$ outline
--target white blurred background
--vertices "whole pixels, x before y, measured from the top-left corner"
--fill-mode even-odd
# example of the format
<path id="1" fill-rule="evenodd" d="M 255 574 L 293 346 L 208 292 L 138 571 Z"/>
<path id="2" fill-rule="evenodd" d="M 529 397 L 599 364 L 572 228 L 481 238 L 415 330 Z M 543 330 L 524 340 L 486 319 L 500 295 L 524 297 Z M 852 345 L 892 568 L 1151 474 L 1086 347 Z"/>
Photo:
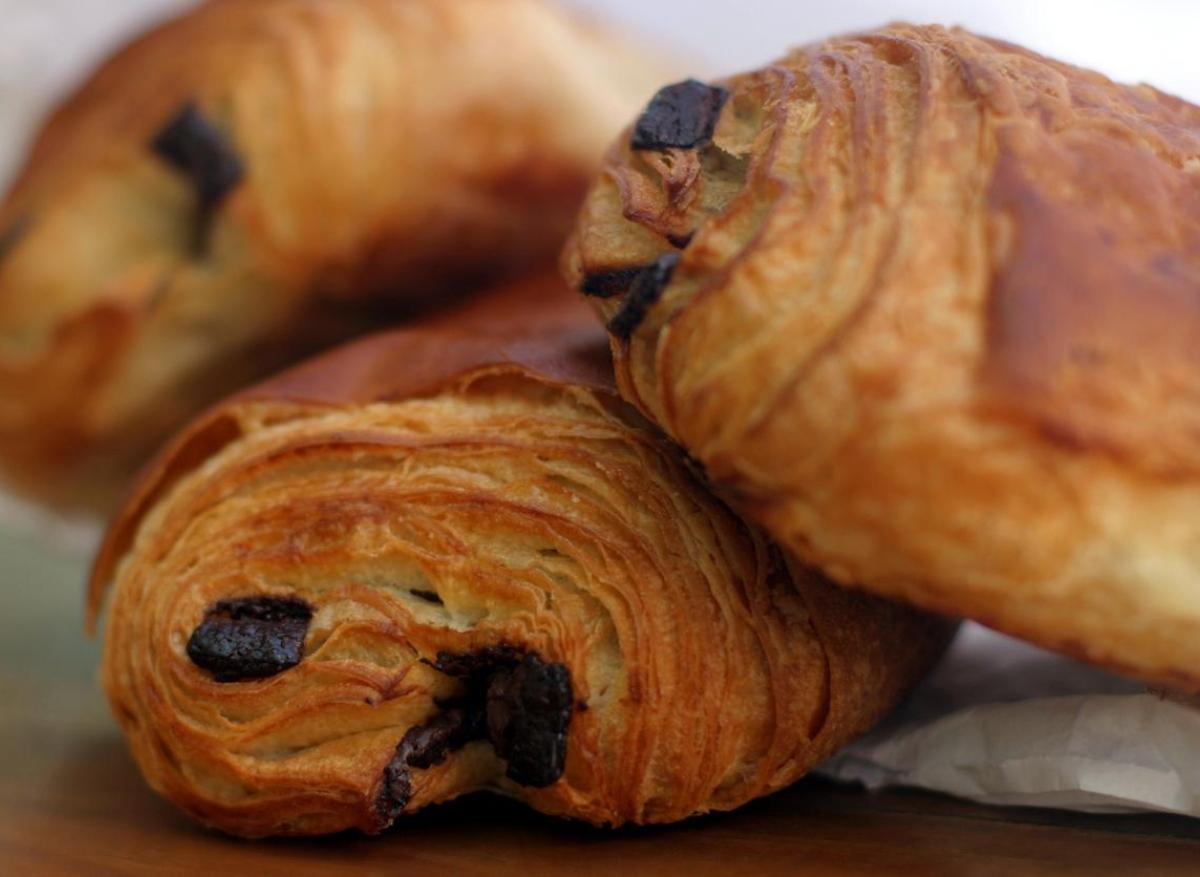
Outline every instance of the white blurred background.
<path id="1" fill-rule="evenodd" d="M 1200 53 L 1195 42 L 1200 30 L 1200 0 L 895 0 L 790 0 L 564 0 L 601 16 L 621 21 L 650 38 L 650 45 L 678 46 L 702 68 L 694 72 L 706 75 L 756 66 L 793 45 L 842 31 L 860 29 L 895 20 L 963 25 L 982 33 L 1015 41 L 1052 56 L 1095 68 L 1123 81 L 1145 81 L 1182 96 L 1200 101 Z M 8 179 L 35 125 L 52 101 L 135 28 L 190 4 L 191 0 L 0 0 L 0 186 Z"/>

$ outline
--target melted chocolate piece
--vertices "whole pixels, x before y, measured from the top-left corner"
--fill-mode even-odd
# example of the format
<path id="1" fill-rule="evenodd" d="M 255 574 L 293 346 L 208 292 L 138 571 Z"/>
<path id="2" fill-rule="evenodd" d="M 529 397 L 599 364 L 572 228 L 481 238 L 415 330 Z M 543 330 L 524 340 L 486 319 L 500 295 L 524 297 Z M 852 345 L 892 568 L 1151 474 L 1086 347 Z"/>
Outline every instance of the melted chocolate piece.
<path id="1" fill-rule="evenodd" d="M 566 735 L 574 705 L 569 670 L 561 663 L 546 664 L 535 654 L 527 654 L 514 669 L 498 671 L 492 678 L 487 691 L 486 707 L 488 735 L 497 753 L 507 761 L 506 775 L 517 783 L 533 787 L 547 786 L 558 780 L 564 770 L 567 747 Z"/>
<path id="2" fill-rule="evenodd" d="M 442 763 L 450 753 L 477 739 L 488 739 L 507 764 L 506 775 L 520 784 L 537 787 L 553 784 L 563 773 L 567 747 L 567 731 L 574 708 L 585 709 L 587 705 L 574 703 L 569 671 L 564 664 L 546 663 L 535 653 L 524 653 L 506 644 L 464 653 L 440 652 L 431 666 L 445 674 L 464 680 L 468 690 L 465 698 L 438 704 L 443 711 L 405 734 L 385 768 L 380 793 L 375 805 L 380 830 L 389 827 L 410 802 L 412 791 L 412 769 L 423 769 Z"/>
<path id="3" fill-rule="evenodd" d="M 410 767 L 427 768 L 443 762 L 451 751 L 457 750 L 472 740 L 481 738 L 483 729 L 482 717 L 472 704 L 462 704 L 458 706 L 451 706 L 422 725 L 411 729 L 402 741 L 400 746 L 406 749 L 406 762 Z"/>
<path id="4" fill-rule="evenodd" d="M 644 270 L 644 266 L 630 267 L 597 272 L 586 276 L 579 290 L 585 295 L 600 298 L 608 298 L 625 293 L 638 275 Z"/>
<path id="5" fill-rule="evenodd" d="M 430 665 L 439 672 L 456 678 L 473 680 L 478 684 L 481 678 L 487 676 L 499 668 L 516 666 L 520 661 L 523 653 L 511 645 L 504 644 L 495 646 L 489 646 L 466 653 L 439 652 L 436 660 Z M 486 686 L 486 677 L 482 682 Z"/>
<path id="6" fill-rule="evenodd" d="M 401 814 L 411 798 L 412 787 L 411 782 L 411 774 L 407 761 L 407 753 L 402 753 L 403 739 L 393 757 L 385 767 L 381 789 L 375 804 L 378 828 L 381 831 L 389 827 Z"/>
<path id="7" fill-rule="evenodd" d="M 244 178 L 244 167 L 232 144 L 218 128 L 205 118 L 194 104 L 187 102 L 153 139 L 151 147 L 156 154 L 188 178 L 196 191 L 199 220 L 197 248 L 203 250 L 212 213 L 221 201 Z"/>
<path id="8" fill-rule="evenodd" d="M 685 249 L 689 246 L 695 235 L 695 229 L 685 234 L 668 234 L 667 239 L 672 245 L 678 249 Z"/>
<path id="9" fill-rule="evenodd" d="M 658 301 L 669 282 L 680 257 L 679 253 L 666 253 L 658 258 L 655 262 L 640 271 L 630 287 L 629 293 L 621 308 L 608 323 L 608 331 L 623 341 L 627 341 L 644 319 L 650 308 Z"/>
<path id="10" fill-rule="evenodd" d="M 154 152 L 189 178 L 198 194 L 202 208 L 211 209 L 240 182 L 244 175 L 244 167 L 232 145 L 221 131 L 203 116 L 196 105 L 187 102 L 153 139 L 152 148 Z"/>
<path id="11" fill-rule="evenodd" d="M 28 214 L 22 214 L 0 232 L 0 260 L 4 259 L 16 246 L 32 225 L 32 217 Z"/>
<path id="12" fill-rule="evenodd" d="M 411 589 L 410 593 L 419 598 L 428 602 L 438 604 L 443 604 L 443 601 L 440 597 L 437 592 L 428 590 L 416 589 Z"/>
<path id="13" fill-rule="evenodd" d="M 189 659 L 197 666 L 212 673 L 216 681 L 222 683 L 269 677 L 297 665 L 303 657 L 303 645 L 313 610 L 300 599 L 261 596 L 221 601 L 210 608 L 189 639 L 186 649 Z"/>
<path id="14" fill-rule="evenodd" d="M 383 782 L 376 808 L 382 828 L 386 828 L 401 814 L 411 797 L 412 788 L 410 768 L 428 768 L 444 762 L 451 752 L 482 736 L 483 728 L 480 711 L 469 707 L 450 707 L 421 725 L 415 726 L 408 731 L 397 746 L 394 755 L 385 768 Z"/>
<path id="15" fill-rule="evenodd" d="M 638 150 L 676 148 L 691 149 L 711 142 L 719 115 L 730 94 L 727 90 L 691 79 L 663 87 L 653 98 L 636 123 L 631 142 L 632 148 Z"/>

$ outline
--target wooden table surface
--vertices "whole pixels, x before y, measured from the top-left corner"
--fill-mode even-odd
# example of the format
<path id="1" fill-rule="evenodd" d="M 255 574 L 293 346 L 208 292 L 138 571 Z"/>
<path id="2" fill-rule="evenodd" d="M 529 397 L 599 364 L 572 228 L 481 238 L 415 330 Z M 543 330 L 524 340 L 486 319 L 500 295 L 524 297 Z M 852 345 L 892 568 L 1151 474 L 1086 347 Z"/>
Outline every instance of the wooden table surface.
<path id="1" fill-rule="evenodd" d="M 492 875 L 685 873 L 691 877 L 734 873 L 773 874 L 1200 874 L 1200 822 L 1172 817 L 1098 816 L 984 807 L 917 792 L 866 793 L 811 779 L 736 812 L 698 819 L 675 827 L 604 832 L 540 817 L 504 800 L 482 797 L 429 810 L 376 839 L 354 834 L 304 841 L 238 842 L 194 826 L 144 788 L 94 682 L 98 645 L 83 638 L 80 627 L 79 561 L 45 552 L 19 551 L 10 536 L 0 535 L 0 875 L 80 874 L 353 875 L 391 874 Z"/>

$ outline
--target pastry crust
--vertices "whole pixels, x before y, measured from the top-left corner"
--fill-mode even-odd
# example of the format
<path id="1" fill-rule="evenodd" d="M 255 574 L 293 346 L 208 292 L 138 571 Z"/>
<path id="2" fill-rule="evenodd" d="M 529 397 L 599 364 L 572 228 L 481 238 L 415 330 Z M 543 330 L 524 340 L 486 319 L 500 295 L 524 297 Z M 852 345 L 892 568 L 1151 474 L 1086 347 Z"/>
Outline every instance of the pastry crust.
<path id="1" fill-rule="evenodd" d="M 614 144 L 563 261 L 573 284 L 671 256 L 678 259 L 668 282 L 645 293 L 654 303 L 626 340 L 612 339 L 621 391 L 704 463 L 708 476 L 777 539 L 840 581 L 975 619 L 1052 648 L 1185 690 L 1200 687 L 1200 208 L 1200 109 L 1147 86 L 1131 86 L 960 30 L 898 25 L 800 48 L 775 64 L 719 84 L 728 92 L 710 143 L 690 149 L 634 150 L 627 135 Z M 626 309 L 632 292 L 592 299 L 606 320 Z"/>
<path id="2" fill-rule="evenodd" d="M 109 491 L 173 429 L 213 400 L 319 348 L 556 255 L 604 147 L 662 74 L 626 44 L 550 3 L 536 0 L 213 0 L 150 32 L 119 52 L 50 117 L 0 211 L 0 465 L 16 487 L 60 504 L 104 504 Z"/>
<path id="3" fill-rule="evenodd" d="M 89 615 L 93 620 L 109 588 L 102 677 L 118 720 L 149 783 L 198 820 L 246 836 L 382 830 L 403 814 L 480 788 L 515 797 L 544 812 L 600 824 L 666 822 L 734 806 L 787 784 L 881 717 L 938 656 L 952 625 L 916 610 L 836 586 L 785 557 L 703 488 L 679 451 L 615 395 L 602 331 L 557 279 L 541 278 L 496 293 L 452 318 L 354 343 L 219 405 L 185 431 L 150 469 L 111 530 L 93 576 Z M 569 712 L 557 769 L 543 772 L 540 715 L 514 712 L 489 672 L 511 673 L 518 658 L 560 685 L 530 702 L 552 701 L 569 679 Z M 486 686 L 486 733 L 462 716 L 481 709 Z"/>

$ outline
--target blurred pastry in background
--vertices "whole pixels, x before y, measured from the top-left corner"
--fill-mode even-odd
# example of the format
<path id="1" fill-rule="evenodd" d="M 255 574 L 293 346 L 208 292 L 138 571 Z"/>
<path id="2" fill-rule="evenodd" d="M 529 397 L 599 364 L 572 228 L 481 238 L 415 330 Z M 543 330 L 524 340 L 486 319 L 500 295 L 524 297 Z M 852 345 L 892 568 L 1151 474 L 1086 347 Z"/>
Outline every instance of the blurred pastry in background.
<path id="1" fill-rule="evenodd" d="M 106 508 L 124 479 L 170 429 L 220 395 L 318 348 L 555 255 L 605 145 L 664 75 L 620 39 L 548 2 L 527 0 L 212 0 L 142 36 L 115 55 L 50 116 L 0 211 L 0 467 L 8 486 L 58 505 Z"/>
<path id="2" fill-rule="evenodd" d="M 607 825 L 668 822 L 711 810 L 726 810 L 788 784 L 882 717 L 938 657 L 954 625 L 906 606 L 839 587 L 780 552 L 707 490 L 681 452 L 616 395 L 603 330 L 555 275 L 493 291 L 460 314 L 356 341 L 232 398 L 188 427 L 151 466 L 112 527 L 95 568 L 89 614 L 93 621 L 106 601 L 102 679 L 147 782 L 198 820 L 236 835 L 317 834 L 355 828 L 374 834 L 426 806 L 481 789 L 520 799 L 541 812 Z"/>
<path id="3" fill-rule="evenodd" d="M 663 88 L 609 153 L 563 262 L 571 279 L 608 323 L 621 393 L 684 445 L 723 493 L 781 542 L 839 581 L 982 622 L 1042 645 L 1187 692 L 1200 685 L 1200 108 L 1144 85 L 1123 87 L 1098 74 L 957 29 L 898 25 L 811 45 L 757 71 L 715 83 L 683 82 Z"/>

